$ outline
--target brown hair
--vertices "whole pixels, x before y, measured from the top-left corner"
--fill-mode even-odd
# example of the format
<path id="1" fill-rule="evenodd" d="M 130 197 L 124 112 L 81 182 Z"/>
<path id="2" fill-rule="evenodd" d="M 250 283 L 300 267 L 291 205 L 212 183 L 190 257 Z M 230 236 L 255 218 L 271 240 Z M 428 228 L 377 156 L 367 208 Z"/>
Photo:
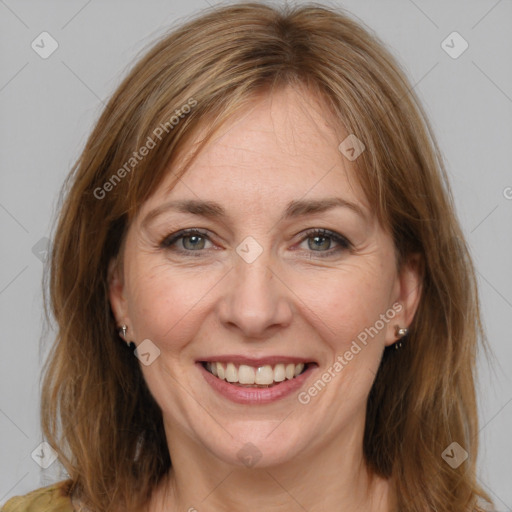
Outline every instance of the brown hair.
<path id="1" fill-rule="evenodd" d="M 127 229 L 141 205 L 158 186 L 180 151 L 199 129 L 208 128 L 204 144 L 223 123 L 253 101 L 256 94 L 266 94 L 283 85 L 305 86 L 322 99 L 328 112 L 348 131 L 364 142 L 366 149 L 356 161 L 357 177 L 382 226 L 386 226 L 393 235 L 399 264 L 414 252 L 423 257 L 422 297 L 403 350 L 392 354 L 386 350 L 368 401 L 364 445 L 364 456 L 372 473 L 393 479 L 398 510 L 475 510 L 477 498 L 493 503 L 477 482 L 478 421 L 475 396 L 475 360 L 479 340 L 485 345 L 473 265 L 457 219 L 443 161 L 427 119 L 403 71 L 378 38 L 343 12 L 315 4 L 280 8 L 258 3 L 243 3 L 211 9 L 166 35 L 136 64 L 105 107 L 63 189 L 65 196 L 54 236 L 49 269 L 49 302 L 59 331 L 46 364 L 42 394 L 42 429 L 70 476 L 76 493 L 89 508 L 100 511 L 131 510 L 143 506 L 171 466 L 160 409 L 146 386 L 138 361 L 120 339 L 108 299 L 108 266 L 118 255 Z M 442 452 L 455 440 L 469 453 L 469 459 L 455 470 L 442 459 Z M 174 171 L 177 180 L 204 145 L 200 144 L 179 172 Z M 155 143 L 142 159 L 134 156 L 150 139 Z"/>

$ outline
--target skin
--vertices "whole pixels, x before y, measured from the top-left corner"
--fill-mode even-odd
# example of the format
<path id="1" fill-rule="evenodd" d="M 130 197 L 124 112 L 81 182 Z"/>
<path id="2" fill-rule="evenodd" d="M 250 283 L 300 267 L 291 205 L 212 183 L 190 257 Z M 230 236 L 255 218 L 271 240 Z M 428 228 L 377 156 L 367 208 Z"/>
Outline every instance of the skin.
<path id="1" fill-rule="evenodd" d="M 112 261 L 110 279 L 110 300 L 118 325 L 128 325 L 127 339 L 138 344 L 149 338 L 161 353 L 149 366 L 141 365 L 146 382 L 162 410 L 173 469 L 155 492 L 148 510 L 247 511 L 388 511 L 393 501 L 390 482 L 379 477 L 371 478 L 364 464 L 362 448 L 366 402 L 385 347 L 396 342 L 395 326 L 408 327 L 416 311 L 421 291 L 417 259 L 413 258 L 397 273 L 392 237 L 378 224 L 354 177 L 351 162 L 340 153 L 337 146 L 349 134 L 328 121 L 331 117 L 310 93 L 289 88 L 256 99 L 252 107 L 227 124 L 201 153 L 179 183 L 170 192 L 171 174 L 147 201 L 129 228 L 123 253 L 123 271 Z M 318 363 L 300 391 L 307 390 L 348 349 L 361 331 L 372 325 L 397 302 L 403 307 L 308 404 L 299 404 L 296 393 L 270 404 L 244 405 L 232 402 L 213 391 L 194 362 L 199 358 L 222 354 L 302 356 Z M 144 217 L 153 209 L 173 199 L 216 200 L 228 213 L 221 219 L 168 210 L 143 227 Z M 345 206 L 286 220 L 279 220 L 290 200 L 317 199 L 336 196 L 356 204 L 364 211 L 364 218 Z M 248 235 L 254 238 L 264 250 L 254 262 L 248 264 L 235 250 Z M 197 228 L 208 233 L 206 238 L 180 238 L 172 247 L 160 248 L 160 241 L 183 228 Z M 262 457 L 254 467 L 246 467 L 236 455 L 248 442 L 255 446 Z M 347 237 L 352 247 L 344 248 L 330 237 L 317 239 L 305 231 L 321 227 Z"/>

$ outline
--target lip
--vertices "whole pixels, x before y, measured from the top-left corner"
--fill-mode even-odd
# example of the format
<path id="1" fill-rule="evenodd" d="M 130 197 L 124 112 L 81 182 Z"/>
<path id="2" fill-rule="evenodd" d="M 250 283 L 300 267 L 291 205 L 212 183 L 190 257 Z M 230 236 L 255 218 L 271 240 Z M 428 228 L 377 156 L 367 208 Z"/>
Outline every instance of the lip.
<path id="1" fill-rule="evenodd" d="M 231 362 L 238 365 L 243 364 L 255 367 L 267 365 L 273 365 L 281 363 L 312 363 L 319 364 L 311 358 L 310 359 L 280 355 L 261 357 L 250 357 L 232 354 L 234 355 L 222 355 L 206 357 L 196 360 L 196 363 L 207 362 L 218 362 L 227 363 Z"/>
<path id="2" fill-rule="evenodd" d="M 304 384 L 311 374 L 319 366 L 316 364 L 312 364 L 300 375 L 291 379 L 275 384 L 271 387 L 267 388 L 254 388 L 237 386 L 220 379 L 209 372 L 205 368 L 200 360 L 196 364 L 201 372 L 207 383 L 218 393 L 224 397 L 236 403 L 243 404 L 266 404 L 274 402 L 289 396 L 298 391 Z M 311 360 L 305 360 L 298 358 L 281 358 L 278 362 L 311 362 Z M 254 364 L 255 359 L 240 358 L 240 364 Z M 264 358 L 257 361 L 266 361 L 262 364 L 275 364 L 267 362 L 274 358 Z M 226 359 L 208 359 L 205 361 L 214 361 L 225 362 Z M 239 363 L 233 359 L 227 359 L 227 361 Z M 252 361 L 252 363 L 247 363 L 247 361 Z"/>

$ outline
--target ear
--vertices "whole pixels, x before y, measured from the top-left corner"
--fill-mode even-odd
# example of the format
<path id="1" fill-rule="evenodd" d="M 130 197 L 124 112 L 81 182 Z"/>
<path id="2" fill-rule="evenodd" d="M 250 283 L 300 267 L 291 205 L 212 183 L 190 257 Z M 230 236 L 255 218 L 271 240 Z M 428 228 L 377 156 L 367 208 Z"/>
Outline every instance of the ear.
<path id="1" fill-rule="evenodd" d="M 392 308 L 396 313 L 393 319 L 389 322 L 386 335 L 386 347 L 393 344 L 400 338 L 396 334 L 395 330 L 396 326 L 401 327 L 409 328 L 412 322 L 420 301 L 422 291 L 423 277 L 423 260 L 421 254 L 414 254 L 409 256 L 408 260 L 404 262 L 396 280 L 394 294 L 394 299 Z"/>
<path id="2" fill-rule="evenodd" d="M 116 325 L 120 326 L 124 324 L 129 324 L 127 312 L 127 302 L 124 293 L 124 277 L 118 261 L 115 257 L 109 262 L 108 273 L 108 289 L 110 305 L 116 321 Z"/>

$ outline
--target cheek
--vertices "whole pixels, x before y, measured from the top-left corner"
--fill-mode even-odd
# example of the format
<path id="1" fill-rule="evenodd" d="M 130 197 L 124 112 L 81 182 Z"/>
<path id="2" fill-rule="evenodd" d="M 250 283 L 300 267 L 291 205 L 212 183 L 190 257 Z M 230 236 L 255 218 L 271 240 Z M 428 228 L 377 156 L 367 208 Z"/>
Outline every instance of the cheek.
<path id="1" fill-rule="evenodd" d="M 301 298 L 303 314 L 307 316 L 308 320 L 337 353 L 347 350 L 353 341 L 358 335 L 374 325 L 378 319 L 388 310 L 391 285 L 391 280 L 385 278 L 386 274 L 378 264 L 374 265 L 367 264 L 336 272 L 326 273 L 325 278 L 317 276 L 314 281 L 304 282 L 296 284 L 297 294 Z M 377 335 L 369 337 L 369 341 L 385 335 L 385 329 L 380 329 Z"/>
<path id="2" fill-rule="evenodd" d="M 212 272 L 200 274 L 196 271 L 171 268 L 166 263 L 155 265 L 141 258 L 138 263 L 131 268 L 128 291 L 129 301 L 129 314 L 134 326 L 137 338 L 141 340 L 148 338 L 158 345 L 161 350 L 171 350 L 179 348 L 188 341 L 201 324 L 200 320 L 209 294 L 221 277 Z"/>

